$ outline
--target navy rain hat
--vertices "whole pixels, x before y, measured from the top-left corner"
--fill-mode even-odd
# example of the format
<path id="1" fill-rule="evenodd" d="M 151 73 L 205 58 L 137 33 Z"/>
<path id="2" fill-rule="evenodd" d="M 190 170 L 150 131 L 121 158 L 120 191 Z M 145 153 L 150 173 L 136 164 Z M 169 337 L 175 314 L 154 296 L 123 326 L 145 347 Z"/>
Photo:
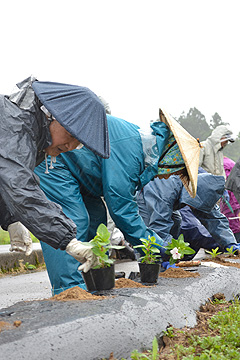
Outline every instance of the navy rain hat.
<path id="1" fill-rule="evenodd" d="M 110 154 L 110 147 L 107 122 L 106 113 L 103 104 L 96 94 L 89 89 L 85 87 L 52 82 L 33 81 L 32 87 L 36 95 L 41 102 L 57 121 L 73 136 L 96 154 L 104 158 L 109 158 Z"/>

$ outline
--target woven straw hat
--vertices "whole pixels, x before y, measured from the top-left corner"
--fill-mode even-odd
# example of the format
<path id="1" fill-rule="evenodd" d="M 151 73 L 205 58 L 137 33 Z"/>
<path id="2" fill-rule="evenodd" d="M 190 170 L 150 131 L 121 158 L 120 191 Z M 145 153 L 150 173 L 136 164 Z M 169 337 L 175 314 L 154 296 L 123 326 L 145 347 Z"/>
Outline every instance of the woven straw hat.
<path id="1" fill-rule="evenodd" d="M 183 158 L 186 168 L 188 176 L 180 175 L 182 181 L 184 186 L 190 195 L 191 197 L 195 197 L 197 190 L 197 184 L 199 163 L 200 147 L 198 140 L 193 137 L 174 119 L 165 111 L 163 109 L 159 109 L 159 119 L 163 122 L 169 127 L 173 134 L 176 140 Z"/>

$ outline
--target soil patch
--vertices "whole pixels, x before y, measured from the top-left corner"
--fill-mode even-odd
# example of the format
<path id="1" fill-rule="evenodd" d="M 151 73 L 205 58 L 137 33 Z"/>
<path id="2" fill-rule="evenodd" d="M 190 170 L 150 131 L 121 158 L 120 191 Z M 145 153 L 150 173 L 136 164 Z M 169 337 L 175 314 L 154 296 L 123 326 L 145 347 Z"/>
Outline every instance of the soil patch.
<path id="1" fill-rule="evenodd" d="M 71 288 L 64 291 L 59 294 L 55 295 L 48 300 L 59 301 L 64 301 L 83 300 L 100 300 L 108 298 L 106 296 L 102 296 L 94 295 L 84 290 L 77 286 L 72 288 Z"/>
<path id="2" fill-rule="evenodd" d="M 0 321 L 0 334 L 1 332 L 1 331 L 6 330 L 13 329 L 14 327 L 18 327 L 20 326 L 22 322 L 20 320 L 16 320 L 16 322 L 15 320 L 13 324 L 12 324 L 8 322 L 2 321 Z"/>
<path id="3" fill-rule="evenodd" d="M 201 275 L 197 272 L 195 272 L 187 271 L 181 268 L 170 268 L 165 271 L 160 273 L 159 277 L 170 278 L 181 278 L 198 277 Z"/>
<path id="4" fill-rule="evenodd" d="M 214 262 L 221 265 L 233 267 L 240 268 L 240 263 L 230 262 L 224 259 L 225 258 L 220 256 L 213 259 L 204 259 L 203 262 L 210 262 L 208 261 Z M 239 256 L 228 256 L 224 257 L 226 258 L 237 259 L 235 258 L 239 259 Z"/>
<path id="5" fill-rule="evenodd" d="M 115 281 L 115 288 L 134 288 L 145 287 L 149 287 L 142 284 L 129 279 L 124 278 L 120 278 Z"/>
<path id="6" fill-rule="evenodd" d="M 233 254 L 225 254 L 227 255 L 223 255 L 219 256 L 222 258 L 222 257 L 234 259 L 240 259 L 240 254 L 235 254 L 237 255 Z"/>
<path id="7" fill-rule="evenodd" d="M 0 322 L 0 332 L 3 330 L 7 330 L 12 328 L 12 326 L 9 322 L 1 321 Z"/>
<path id="8" fill-rule="evenodd" d="M 86 300 L 100 300 L 108 298 L 107 296 L 101 296 L 92 294 L 84 290 L 77 286 L 72 288 L 71 288 L 64 291 L 59 294 L 55 295 L 49 299 L 47 300 L 58 301 L 67 301 Z M 121 278 L 115 281 L 115 288 L 130 288 L 147 287 L 145 286 L 129 279 Z"/>

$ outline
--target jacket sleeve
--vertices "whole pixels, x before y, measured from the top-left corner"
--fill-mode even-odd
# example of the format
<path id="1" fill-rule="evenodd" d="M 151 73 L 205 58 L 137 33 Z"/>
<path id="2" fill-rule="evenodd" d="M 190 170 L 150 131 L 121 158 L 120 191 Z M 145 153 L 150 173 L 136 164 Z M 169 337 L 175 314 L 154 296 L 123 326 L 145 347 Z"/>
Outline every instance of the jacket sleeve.
<path id="1" fill-rule="evenodd" d="M 0 157 L 0 167 L 6 169 L 1 177 L 1 181 L 0 188 L 3 199 L 11 215 L 17 220 L 23 223 L 38 239 L 47 243 L 55 248 L 65 249 L 66 245 L 76 236 L 76 226 L 71 220 L 64 215 L 60 206 L 48 200 L 40 188 L 32 171 L 22 164 Z"/>
<path id="2" fill-rule="evenodd" d="M 32 128 L 27 127 L 24 117 L 20 110 L 15 110 L 20 112 L 19 116 L 14 117 L 1 115 L 0 137 L 5 139 L 5 146 L 1 146 L 0 151 L 0 163 L 1 175 L 0 186 L 1 202 L 5 203 L 6 211 L 5 217 L 1 219 L 1 223 L 3 222 L 6 228 L 11 221 L 20 221 L 40 240 L 45 242 L 55 248 L 65 249 L 70 240 L 74 238 L 76 233 L 76 226 L 62 211 L 60 206 L 48 200 L 38 185 L 38 180 L 36 176 L 33 172 L 35 166 L 37 150 L 37 137 Z"/>
<path id="3" fill-rule="evenodd" d="M 143 153 L 140 136 L 139 135 L 130 139 L 129 137 L 123 138 L 118 142 L 111 141 L 111 155 L 109 159 L 103 161 L 102 173 L 103 193 L 110 215 L 118 228 L 119 228 L 124 235 L 127 241 L 133 245 L 137 245 L 141 243 L 138 239 L 143 238 L 148 238 L 148 236 L 155 236 L 157 242 L 162 245 L 163 241 L 155 232 L 146 226 L 141 216 L 140 216 L 136 198 L 136 188 L 139 181 L 139 175 L 143 169 Z"/>
<path id="4" fill-rule="evenodd" d="M 155 232 L 162 238 L 164 242 L 171 242 L 172 236 L 170 233 L 174 223 L 172 219 L 173 210 L 170 205 L 161 198 L 161 194 L 157 190 L 154 184 L 149 183 L 144 187 L 142 191 L 138 193 L 138 197 L 137 198 L 140 214 L 148 214 L 148 218 L 146 221 L 146 225 Z"/>
<path id="5" fill-rule="evenodd" d="M 222 247 L 225 248 L 230 244 L 235 244 L 236 242 L 234 235 L 231 229 L 230 229 L 228 220 L 220 211 L 219 205 L 215 205 L 213 209 L 209 212 L 208 213 L 204 212 L 194 209 L 192 209 L 192 212 L 205 227 L 211 235 L 214 240 Z"/>

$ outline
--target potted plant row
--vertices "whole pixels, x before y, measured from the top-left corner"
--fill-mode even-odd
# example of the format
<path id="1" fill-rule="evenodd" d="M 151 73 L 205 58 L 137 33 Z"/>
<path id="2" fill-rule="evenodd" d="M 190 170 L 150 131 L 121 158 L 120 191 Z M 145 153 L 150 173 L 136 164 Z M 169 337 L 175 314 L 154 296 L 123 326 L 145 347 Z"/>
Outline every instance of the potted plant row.
<path id="1" fill-rule="evenodd" d="M 111 290 L 115 285 L 115 275 L 114 260 L 109 258 L 109 254 L 108 253 L 110 249 L 115 249 L 119 250 L 124 248 L 124 246 L 115 246 L 110 244 L 110 234 L 107 228 L 104 224 L 100 224 L 97 229 L 96 236 L 89 242 L 84 245 L 90 246 L 98 261 L 98 265 L 91 269 L 86 273 L 82 273 L 85 282 L 89 292 L 104 290 Z M 141 282 L 146 283 L 157 283 L 159 273 L 161 268 L 160 251 L 161 245 L 157 244 L 154 236 L 148 236 L 148 239 L 140 238 L 141 244 L 134 246 L 137 249 L 141 249 L 142 255 L 139 259 L 139 269 Z M 189 243 L 185 242 L 182 235 L 178 239 L 174 239 L 165 247 L 165 254 L 169 255 L 169 261 L 170 265 L 176 264 L 186 255 L 191 255 L 195 253 L 193 249 L 189 247 Z"/>
<path id="2" fill-rule="evenodd" d="M 159 273 L 161 268 L 160 257 L 161 257 L 159 248 L 163 247 L 156 243 L 156 240 L 154 236 L 148 236 L 148 239 L 141 238 L 140 241 L 143 243 L 133 247 L 138 248 L 145 254 L 139 258 L 139 266 L 140 276 L 141 282 L 146 283 L 157 283 Z M 172 239 L 167 246 L 164 246 L 166 256 L 169 255 L 169 265 L 177 264 L 185 255 L 191 255 L 196 252 L 190 247 L 188 243 L 184 241 L 183 235 L 180 235 L 178 239 Z"/>

